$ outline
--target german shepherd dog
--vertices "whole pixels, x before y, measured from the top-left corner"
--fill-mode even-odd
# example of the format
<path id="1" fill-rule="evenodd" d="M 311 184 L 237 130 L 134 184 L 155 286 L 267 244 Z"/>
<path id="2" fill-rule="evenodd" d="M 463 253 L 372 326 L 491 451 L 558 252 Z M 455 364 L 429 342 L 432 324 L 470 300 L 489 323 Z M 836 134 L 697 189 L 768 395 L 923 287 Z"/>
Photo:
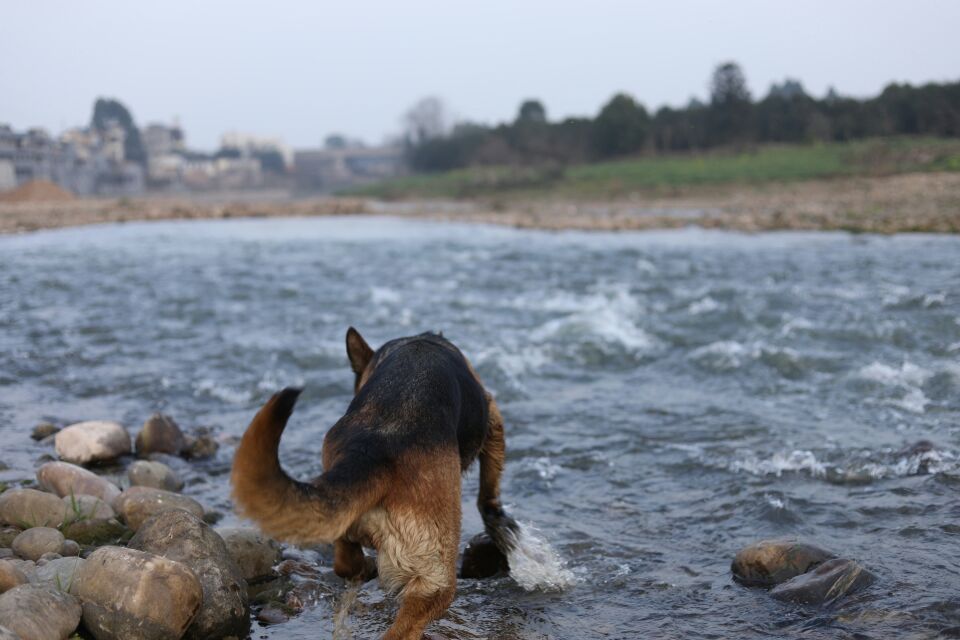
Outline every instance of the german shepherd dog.
<path id="1" fill-rule="evenodd" d="M 347 355 L 355 376 L 355 395 L 344 416 L 327 432 L 322 449 L 323 474 L 310 484 L 293 480 L 281 469 L 277 446 L 301 389 L 287 388 L 274 395 L 255 416 L 237 449 L 232 472 L 233 495 L 240 513 L 256 521 L 267 535 L 296 544 L 334 543 L 334 571 L 340 578 L 369 580 L 377 574 L 386 591 L 400 591 L 401 604 L 397 618 L 384 636 L 384 640 L 419 640 L 427 624 L 441 616 L 454 598 L 461 519 L 461 475 L 477 457 L 480 465 L 478 507 L 488 534 L 505 555 L 512 549 L 518 525 L 502 508 L 498 490 L 505 457 L 504 425 L 497 406 L 460 350 L 440 335 L 429 333 L 393 340 L 374 351 L 352 326 L 346 334 Z M 363 553 L 363 547 L 377 549 L 376 567 Z"/>

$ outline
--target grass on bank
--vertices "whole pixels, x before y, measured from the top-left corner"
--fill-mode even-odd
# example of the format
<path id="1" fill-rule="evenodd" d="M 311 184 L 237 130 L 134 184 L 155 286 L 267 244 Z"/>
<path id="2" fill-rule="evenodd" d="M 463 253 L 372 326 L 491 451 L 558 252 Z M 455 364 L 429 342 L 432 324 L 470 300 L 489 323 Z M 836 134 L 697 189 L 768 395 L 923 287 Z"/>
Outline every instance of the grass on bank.
<path id="1" fill-rule="evenodd" d="M 644 157 L 565 167 L 555 166 L 520 167 L 478 167 L 433 174 L 416 174 L 351 190 L 349 194 L 390 200 L 414 198 L 463 199 L 491 196 L 590 198 L 617 198 L 640 192 L 667 195 L 689 188 L 742 184 L 755 184 L 857 176 L 878 176 L 927 171 L 960 171 L 960 139 L 950 139 L 901 137 L 826 144 L 761 146 L 742 151 L 713 151 L 694 154 L 676 154 Z"/>

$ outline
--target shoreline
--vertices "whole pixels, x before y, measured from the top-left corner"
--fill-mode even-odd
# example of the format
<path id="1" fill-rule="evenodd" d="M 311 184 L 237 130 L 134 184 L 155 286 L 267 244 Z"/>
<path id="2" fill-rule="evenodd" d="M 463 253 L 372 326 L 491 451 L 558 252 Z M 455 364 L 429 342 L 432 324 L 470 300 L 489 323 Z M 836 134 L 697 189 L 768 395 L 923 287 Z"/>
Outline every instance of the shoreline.
<path id="1" fill-rule="evenodd" d="M 337 215 L 386 215 L 448 221 L 485 223 L 531 229 L 608 231 L 668 229 L 690 226 L 748 232 L 795 230 L 890 234 L 909 232 L 960 234 L 960 173 L 914 173 L 883 177 L 831 179 L 790 183 L 734 184 L 712 187 L 687 187 L 668 193 L 634 193 L 630 197 L 604 200 L 554 199 L 550 197 L 492 196 L 460 201 L 420 200 L 380 201 L 351 197 L 319 197 L 299 199 L 268 194 L 237 194 L 165 197 L 75 199 L 55 202 L 0 203 L 0 235 L 95 224 L 166 220 L 213 219 L 274 217 L 319 217 Z"/>

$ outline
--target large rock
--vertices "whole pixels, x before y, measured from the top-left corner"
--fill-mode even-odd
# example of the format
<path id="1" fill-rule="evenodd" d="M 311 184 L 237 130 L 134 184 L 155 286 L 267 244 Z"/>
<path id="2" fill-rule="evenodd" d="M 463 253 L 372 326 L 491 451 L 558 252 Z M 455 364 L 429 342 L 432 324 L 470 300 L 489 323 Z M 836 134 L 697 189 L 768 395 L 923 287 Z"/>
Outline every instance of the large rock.
<path id="1" fill-rule="evenodd" d="M 6 627 L 0 626 L 0 640 L 22 640 L 21 638 Z"/>
<path id="2" fill-rule="evenodd" d="M 31 489 L 12 489 L 0 494 L 0 522 L 10 524 L 23 528 L 42 526 L 58 526 L 62 524 L 65 518 L 66 510 L 64 503 L 56 495 Z"/>
<path id="3" fill-rule="evenodd" d="M 57 433 L 55 437 L 55 450 L 62 460 L 77 464 L 86 464 L 111 460 L 131 452 L 130 436 L 124 427 L 118 423 L 106 421 L 87 421 L 68 426 Z"/>
<path id="4" fill-rule="evenodd" d="M 193 640 L 202 640 L 210 638 L 246 638 L 250 625 L 250 613 L 246 583 L 238 566 L 231 556 L 223 539 L 197 516 L 182 510 L 174 510 L 155 517 L 144 523 L 129 543 L 129 547 L 157 554 L 191 567 L 199 577 L 203 588 L 203 602 L 200 612 L 184 637 Z"/>
<path id="5" fill-rule="evenodd" d="M 74 579 L 72 591 L 83 602 L 83 620 L 85 628 L 98 640 L 176 640 L 182 637 L 199 610 L 203 599 L 203 591 L 196 575 L 188 566 L 153 554 L 125 548 L 106 546 L 95 551 L 79 569 Z"/>
<path id="6" fill-rule="evenodd" d="M 65 640 L 76 630 L 81 618 L 81 608 L 75 597 L 60 591 L 39 585 L 27 584 L 13 588 L 0 596 L 0 625 L 7 628 L 24 640 Z"/>
<path id="7" fill-rule="evenodd" d="M 5 560 L 0 560 L 0 593 L 3 593 L 15 587 L 28 582 L 27 575 L 13 563 Z"/>
<path id="8" fill-rule="evenodd" d="M 76 495 L 74 496 L 65 496 L 62 499 L 67 509 L 67 521 L 90 520 L 105 520 L 114 518 L 116 514 L 111 505 L 100 498 L 96 496 L 86 495 Z"/>
<path id="9" fill-rule="evenodd" d="M 66 537 L 82 545 L 101 546 L 105 544 L 115 544 L 133 534 L 126 526 L 115 519 L 109 520 L 82 520 L 69 523 L 63 527 L 62 531 Z"/>
<path id="10" fill-rule="evenodd" d="M 56 529 L 45 527 L 36 527 L 23 531 L 13 542 L 12 548 L 15 553 L 22 558 L 35 561 L 41 558 L 45 553 L 59 553 L 63 546 L 65 539 L 62 533 Z"/>
<path id="11" fill-rule="evenodd" d="M 740 551 L 732 562 L 731 569 L 734 579 L 747 586 L 771 587 L 811 570 L 836 555 L 815 546 L 788 540 L 766 540 L 749 545 Z"/>
<path id="12" fill-rule="evenodd" d="M 172 468 L 160 462 L 138 460 L 128 468 L 127 473 L 131 486 L 143 486 L 177 492 L 183 488 L 184 483 Z"/>
<path id="13" fill-rule="evenodd" d="M 184 510 L 200 518 L 203 518 L 203 508 L 199 503 L 188 497 L 168 491 L 147 487 L 132 487 L 124 491 L 114 503 L 115 510 L 123 517 L 127 524 L 133 531 L 137 531 L 144 522 L 153 516 L 161 512 L 175 510 Z"/>
<path id="14" fill-rule="evenodd" d="M 491 577 L 498 574 L 509 572 L 509 566 L 507 558 L 496 546 L 493 540 L 485 533 L 481 533 L 471 538 L 464 550 L 461 563 L 460 577 L 479 579 Z"/>
<path id="15" fill-rule="evenodd" d="M 280 562 L 281 549 L 279 544 L 254 529 L 237 527 L 235 528 L 219 528 L 215 531 L 222 537 L 232 558 L 236 561 L 244 578 L 248 583 L 274 576 L 274 566 Z"/>
<path id="16" fill-rule="evenodd" d="M 79 466 L 63 462 L 47 462 L 39 468 L 36 475 L 41 488 L 62 497 L 74 495 L 89 495 L 97 497 L 109 504 L 120 495 L 121 491 L 115 484 Z"/>
<path id="17" fill-rule="evenodd" d="M 42 564 L 38 564 L 34 571 L 29 577 L 30 582 L 68 592 L 72 589 L 72 585 L 86 560 L 78 557 L 62 557 Z"/>
<path id="18" fill-rule="evenodd" d="M 177 424 L 171 417 L 157 413 L 149 417 L 136 437 L 135 447 L 138 457 L 145 457 L 151 453 L 157 452 L 178 455 L 184 449 L 185 443 L 184 435 Z"/>
<path id="19" fill-rule="evenodd" d="M 872 584 L 876 580 L 874 575 L 852 560 L 836 558 L 824 562 L 811 571 L 797 576 L 773 588 L 770 592 L 771 596 L 779 600 L 812 605 L 829 604 L 845 596 L 856 592 Z"/>

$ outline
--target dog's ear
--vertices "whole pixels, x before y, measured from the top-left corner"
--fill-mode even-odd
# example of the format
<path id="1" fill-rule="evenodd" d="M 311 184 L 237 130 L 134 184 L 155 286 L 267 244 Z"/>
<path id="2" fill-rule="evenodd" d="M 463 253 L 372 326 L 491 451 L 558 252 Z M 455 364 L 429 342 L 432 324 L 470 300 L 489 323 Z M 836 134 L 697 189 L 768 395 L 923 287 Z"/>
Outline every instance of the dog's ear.
<path id="1" fill-rule="evenodd" d="M 352 369 L 358 376 L 363 373 L 373 356 L 374 352 L 357 330 L 351 326 L 348 330 L 346 336 L 346 348 L 349 361 Z"/>

